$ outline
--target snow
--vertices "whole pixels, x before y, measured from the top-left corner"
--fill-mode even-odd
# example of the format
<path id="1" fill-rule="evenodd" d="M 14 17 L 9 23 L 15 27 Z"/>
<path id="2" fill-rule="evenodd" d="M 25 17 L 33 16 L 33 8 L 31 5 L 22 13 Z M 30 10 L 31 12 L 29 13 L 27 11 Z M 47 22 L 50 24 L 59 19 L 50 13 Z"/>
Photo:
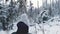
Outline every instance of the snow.
<path id="1" fill-rule="evenodd" d="M 57 16 L 56 16 L 49 20 L 45 23 L 44 24 L 40 23 L 41 24 L 36 23 L 32 23 L 35 21 L 31 18 L 29 19 L 27 14 L 23 13 L 25 14 L 23 14 L 17 19 L 18 21 L 17 20 L 15 24 L 14 22 L 13 30 L 5 31 L 1 30 L 0 33 L 1 34 L 1 33 L 4 34 L 11 34 L 12 32 L 16 32 L 17 30 L 17 26 L 16 26 L 19 21 L 21 21 L 25 22 L 25 25 L 26 23 L 29 27 L 29 33 L 34 34 L 43 34 L 43 30 L 44 32 L 44 34 L 60 34 L 60 18 Z M 37 2 L 38 4 L 37 0 L 35 1 L 36 0 L 32 0 L 33 4 L 35 5 L 32 6 L 37 7 Z M 42 6 L 42 2 L 41 0 L 41 4 Z M 18 8 L 17 5 L 16 7 Z M 40 20 L 42 19 L 41 17 Z M 35 2 L 33 2 L 33 1 L 34 1 Z M 40 1 L 39 0 L 39 2 L 40 2 Z M 41 12 L 42 12 L 42 11 L 41 10 Z M 41 15 L 41 14 L 40 13 L 40 15 Z M 44 15 L 45 17 L 45 14 Z M 35 15 L 34 14 L 34 16 L 35 16 Z M 39 15 L 39 17 L 40 17 L 40 16 Z M 54 21 L 51 21 L 52 20 Z"/>
<path id="2" fill-rule="evenodd" d="M 55 33 L 59 34 L 60 32 L 60 26 L 55 25 L 51 26 L 50 26 L 46 24 L 44 26 L 44 30 L 45 34 L 57 34 Z M 28 33 L 32 33 L 32 34 L 37 31 L 37 34 L 43 34 L 42 29 L 41 31 L 41 27 L 40 30 L 38 26 L 36 27 L 37 29 L 35 31 L 35 26 L 33 26 L 29 28 L 31 29 L 29 30 L 30 32 Z"/>
<path id="3" fill-rule="evenodd" d="M 36 23 L 31 23 L 29 27 L 29 33 L 34 34 L 43 34 L 43 31 L 44 29 L 44 33 L 47 34 L 60 34 L 60 22 L 58 22 L 59 18 L 53 18 L 55 19 L 51 22 L 52 21 L 47 21 L 49 22 L 42 24 L 41 22 L 40 24 Z M 0 33 L 1 34 L 1 33 L 4 34 L 11 34 L 12 32 L 16 32 L 17 31 L 17 27 L 16 24 L 18 23 L 14 23 L 13 30 L 5 31 L 1 30 Z M 21 16 L 21 20 L 19 21 L 24 21 L 24 22 L 28 23 L 29 22 L 28 18 L 26 14 L 22 14 Z M 23 20 L 23 19 L 24 19 L 25 20 Z M 44 28 L 43 29 L 43 27 L 44 27 Z"/>
<path id="4" fill-rule="evenodd" d="M 44 29 L 44 33 L 47 34 L 60 34 L 60 22 L 58 22 L 59 18 L 54 18 L 53 22 L 49 21 L 48 23 L 50 24 L 45 23 L 43 24 L 37 24 L 36 22 L 36 25 L 31 27 L 30 28 L 29 32 L 33 34 L 35 32 L 35 33 L 39 34 L 43 34 L 42 28 L 43 29 Z M 35 30 L 34 29 L 36 26 L 36 30 Z M 33 33 L 33 29 L 34 31 Z M 39 28 L 39 26 L 40 26 L 40 27 Z M 44 28 L 43 27 L 44 25 Z M 36 31 L 37 31 L 38 32 L 36 32 Z"/>

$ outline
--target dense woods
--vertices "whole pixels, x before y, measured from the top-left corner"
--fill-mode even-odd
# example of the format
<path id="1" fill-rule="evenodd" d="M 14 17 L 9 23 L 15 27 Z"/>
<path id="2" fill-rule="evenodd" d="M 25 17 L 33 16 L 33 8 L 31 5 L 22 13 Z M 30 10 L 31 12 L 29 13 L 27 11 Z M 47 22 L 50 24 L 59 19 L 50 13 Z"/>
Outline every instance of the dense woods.
<path id="1" fill-rule="evenodd" d="M 21 19 L 24 21 L 26 20 L 28 22 L 28 24 L 26 23 L 30 27 L 30 26 L 35 26 L 36 29 L 36 24 L 38 24 L 38 26 L 42 28 L 42 32 L 43 32 L 43 34 L 45 34 L 45 32 L 44 32 L 44 24 L 46 23 L 46 24 L 48 24 L 49 26 L 53 26 L 51 25 L 53 23 L 49 24 L 49 22 L 52 22 L 57 19 L 57 17 L 60 18 L 60 0 L 42 0 L 42 6 L 39 6 L 40 3 L 39 2 L 38 0 L 36 1 L 37 2 L 37 8 L 33 6 L 35 4 L 31 0 L 29 0 L 29 5 L 27 5 L 28 4 L 27 2 L 28 2 L 27 0 L 0 0 L 0 23 L 1 25 L 0 25 L 0 30 L 12 30 L 15 22 L 18 22 L 21 21 Z M 22 15 L 24 15 L 25 14 L 27 16 L 27 19 L 25 19 L 25 16 L 24 19 L 22 19 L 23 18 Z M 39 24 L 42 24 L 42 26 L 39 25 Z M 50 2 L 49 4 L 48 2 Z M 21 18 L 22 17 L 22 18 Z M 25 20 L 24 20 L 25 19 Z M 59 21 L 59 20 L 58 20 Z M 36 33 L 37 33 L 37 32 Z"/>

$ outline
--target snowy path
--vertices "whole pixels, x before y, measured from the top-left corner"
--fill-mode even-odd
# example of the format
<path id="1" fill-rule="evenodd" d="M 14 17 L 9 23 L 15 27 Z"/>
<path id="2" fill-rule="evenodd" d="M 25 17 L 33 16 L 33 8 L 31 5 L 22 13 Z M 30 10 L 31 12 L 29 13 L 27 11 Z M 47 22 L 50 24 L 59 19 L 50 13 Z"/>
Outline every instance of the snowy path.
<path id="1" fill-rule="evenodd" d="M 45 34 L 60 34 L 60 26 L 56 25 L 51 26 L 46 24 L 44 26 L 44 30 Z M 37 30 L 37 34 L 42 34 L 43 34 L 42 29 L 40 27 L 36 26 L 36 31 L 35 28 L 35 26 L 31 26 L 33 27 L 30 27 L 29 32 L 33 34 L 36 34 L 36 32 Z M 40 25 L 42 25 L 41 23 Z"/>

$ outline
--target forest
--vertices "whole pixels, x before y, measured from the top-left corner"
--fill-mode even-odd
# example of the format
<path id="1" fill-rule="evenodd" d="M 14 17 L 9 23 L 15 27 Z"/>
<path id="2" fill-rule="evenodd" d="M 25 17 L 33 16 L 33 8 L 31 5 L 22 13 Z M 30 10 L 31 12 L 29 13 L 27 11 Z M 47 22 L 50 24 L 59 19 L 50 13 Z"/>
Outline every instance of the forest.
<path id="1" fill-rule="evenodd" d="M 60 28 L 59 30 L 60 26 L 60 0 L 41 0 L 37 0 L 33 2 L 33 0 L 0 0 L 0 33 L 1 33 L 5 34 L 2 32 L 6 31 L 10 32 L 7 34 L 11 34 L 11 32 L 15 32 L 17 29 L 17 28 L 16 24 L 20 21 L 26 22 L 24 23 L 27 24 L 29 27 L 29 33 L 32 34 L 60 34 Z M 35 8 L 34 2 L 36 2 L 37 6 Z M 40 2 L 42 1 L 42 5 L 40 6 L 41 3 Z M 15 30 L 15 28 L 16 28 L 16 29 Z M 56 29 L 55 30 L 55 28 L 56 28 Z M 53 30 L 53 31 L 52 32 L 52 30 Z"/>

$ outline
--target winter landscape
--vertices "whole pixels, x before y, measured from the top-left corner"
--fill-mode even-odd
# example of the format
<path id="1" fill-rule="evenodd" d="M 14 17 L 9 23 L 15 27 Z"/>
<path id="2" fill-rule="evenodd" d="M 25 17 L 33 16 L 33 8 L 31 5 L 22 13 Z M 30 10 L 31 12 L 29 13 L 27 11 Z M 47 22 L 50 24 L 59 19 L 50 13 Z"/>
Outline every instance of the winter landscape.
<path id="1" fill-rule="evenodd" d="M 28 32 L 29 31 L 28 33 L 31 34 L 60 34 L 60 0 L 0 0 L 0 34 L 12 34 L 12 33 L 17 31 L 18 27 L 17 29 L 17 23 L 20 21 L 26 22 L 25 23 L 29 28 Z"/>

